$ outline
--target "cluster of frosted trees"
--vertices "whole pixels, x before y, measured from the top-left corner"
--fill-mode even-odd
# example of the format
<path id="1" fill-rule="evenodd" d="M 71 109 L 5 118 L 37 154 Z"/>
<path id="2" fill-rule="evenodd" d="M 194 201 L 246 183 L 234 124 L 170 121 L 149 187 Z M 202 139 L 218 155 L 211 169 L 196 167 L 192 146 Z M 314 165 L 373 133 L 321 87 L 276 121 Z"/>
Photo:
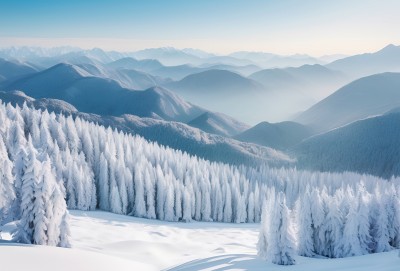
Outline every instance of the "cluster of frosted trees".
<path id="1" fill-rule="evenodd" d="M 68 216 L 65 205 L 70 209 L 89 210 L 99 209 L 116 213 L 169 221 L 212 221 L 241 223 L 248 222 L 260 222 L 263 204 L 272 189 L 283 192 L 285 200 L 284 205 L 290 210 L 295 210 L 296 202 L 305 202 L 304 195 L 319 196 L 319 202 L 312 198 L 313 208 L 321 208 L 318 219 L 312 210 L 312 242 L 311 253 L 335 257 L 324 247 L 329 241 L 319 223 L 326 223 L 326 217 L 340 214 L 341 228 L 337 228 L 337 224 L 330 224 L 337 233 L 344 231 L 347 213 L 361 206 L 358 195 L 360 180 L 365 184 L 365 193 L 370 195 L 370 201 L 364 200 L 368 210 L 368 228 L 375 226 L 379 213 L 373 207 L 372 200 L 382 205 L 385 197 L 377 197 L 378 190 L 383 195 L 390 193 L 390 200 L 386 204 L 388 220 L 391 227 L 388 245 L 398 246 L 399 222 L 391 224 L 398 211 L 388 212 L 399 201 L 399 179 L 386 180 L 350 173 L 334 174 L 270 168 L 266 166 L 257 168 L 239 167 L 207 161 L 145 140 L 140 137 L 118 131 L 76 118 L 29 108 L 0 104 L 0 133 L 3 145 L 1 159 L 3 177 L 0 181 L 0 196 L 0 218 L 3 222 L 20 219 L 20 226 L 16 235 L 22 241 L 66 246 L 68 233 Z M 306 231 L 307 216 L 293 221 L 292 217 L 286 221 L 294 224 L 297 231 Z M 340 212 L 330 214 L 331 206 L 338 206 Z M 45 235 L 39 241 L 35 239 L 35 235 Z M 304 240 L 297 238 L 298 248 Z M 368 251 L 379 251 L 371 246 Z M 342 256 L 350 255 L 350 252 L 344 252 Z M 45 225 L 40 223 L 42 217 Z M 33 207 L 32 201 L 38 206 Z M 368 244 L 373 246 L 374 241 Z"/>
<path id="2" fill-rule="evenodd" d="M 331 258 L 338 258 L 390 251 L 391 249 L 400 247 L 400 215 L 399 184 L 398 180 L 386 181 L 381 180 L 381 182 L 367 188 L 364 182 L 360 181 L 355 187 L 343 186 L 331 191 L 325 186 L 320 189 L 306 185 L 305 191 L 300 195 L 290 211 L 285 195 L 281 192 L 277 194 L 274 189 L 269 190 L 263 213 L 262 224 L 259 238 L 258 249 L 260 256 L 274 263 L 284 265 L 290 265 L 295 263 L 294 256 L 297 252 L 300 256 L 312 257 L 318 255 Z"/>

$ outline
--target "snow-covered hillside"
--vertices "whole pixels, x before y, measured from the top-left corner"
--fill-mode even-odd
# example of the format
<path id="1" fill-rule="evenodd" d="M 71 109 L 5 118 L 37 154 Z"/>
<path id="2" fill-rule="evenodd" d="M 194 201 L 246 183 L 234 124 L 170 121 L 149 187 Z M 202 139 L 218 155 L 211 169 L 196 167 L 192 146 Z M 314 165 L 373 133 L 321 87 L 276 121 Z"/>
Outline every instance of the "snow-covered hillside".
<path id="1" fill-rule="evenodd" d="M 71 211 L 71 237 L 72 249 L 67 249 L 36 246 L 23 246 L 5 242 L 0 242 L 0 259 L 2 263 L 2 267 L 11 270 L 52 271 L 56 263 L 58 270 L 64 271 L 75 270 L 80 271 L 96 269 L 100 271 L 113 269 L 124 270 L 139 270 L 143 271 L 152 270 L 186 271 L 203 270 L 262 270 L 341 270 L 345 271 L 366 270 L 394 271 L 398 269 L 398 251 L 340 259 L 332 259 L 296 257 L 297 265 L 291 266 L 278 266 L 264 261 L 257 257 L 256 247 L 259 229 L 259 224 L 234 224 L 203 222 L 184 223 L 164 222 L 137 218 L 96 211 L 96 212 Z M 13 224 L 3 228 L 2 235 L 4 239 L 9 239 L 9 231 L 13 229 Z"/>

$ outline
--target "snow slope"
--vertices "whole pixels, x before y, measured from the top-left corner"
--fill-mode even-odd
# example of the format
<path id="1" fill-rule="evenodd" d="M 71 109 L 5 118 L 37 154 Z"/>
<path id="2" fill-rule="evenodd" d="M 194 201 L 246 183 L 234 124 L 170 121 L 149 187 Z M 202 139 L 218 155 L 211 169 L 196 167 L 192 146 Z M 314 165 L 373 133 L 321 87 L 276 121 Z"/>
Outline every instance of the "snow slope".
<path id="1" fill-rule="evenodd" d="M 177 222 L 173 223 L 142 219 L 97 211 L 93 212 L 71 211 L 71 220 L 72 248 L 68 249 L 41 247 L 24 247 L 11 244 L 0 244 L 0 259 L 2 267 L 6 267 L 12 270 L 24 270 L 29 265 L 29 270 L 35 271 L 39 270 L 43 271 L 54 270 L 55 262 L 59 270 L 144 270 L 168 270 L 172 271 L 215 270 L 334 270 L 363 271 L 376 270 L 385 271 L 398 270 L 398 251 L 339 259 L 315 259 L 300 257 L 296 257 L 297 265 L 291 266 L 278 266 L 264 261 L 257 257 L 256 247 L 259 224 L 236 224 L 205 222 L 181 223 Z M 7 232 L 13 228 L 9 226 L 3 230 L 3 239 L 9 239 Z M 42 259 L 55 259 L 50 261 Z"/>
<path id="2" fill-rule="evenodd" d="M 312 127 L 320 131 L 326 131 L 349 123 L 361 119 L 371 116 L 378 115 L 396 107 L 400 106 L 400 73 L 384 73 L 370 76 L 359 79 L 345 86 L 299 115 L 293 120 Z"/>
<path id="3" fill-rule="evenodd" d="M 48 271 L 52 270 L 65 271 L 78 270 L 76 271 L 94 270 L 98 271 L 119 270 L 158 270 L 158 269 L 148 264 L 144 264 L 139 262 L 125 260 L 117 257 L 107 255 L 103 255 L 80 249 L 68 249 L 40 246 L 27 246 L 10 243 L 0 243 L 0 257 L 1 265 L 4 270 L 20 270 L 43 271 Z"/>

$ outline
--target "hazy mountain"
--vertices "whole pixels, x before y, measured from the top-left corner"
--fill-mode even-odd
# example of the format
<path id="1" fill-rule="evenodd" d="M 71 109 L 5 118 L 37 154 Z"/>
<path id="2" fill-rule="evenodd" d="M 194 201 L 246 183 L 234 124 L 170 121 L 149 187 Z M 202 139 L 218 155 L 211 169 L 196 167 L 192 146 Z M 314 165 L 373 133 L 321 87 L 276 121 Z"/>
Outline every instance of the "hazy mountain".
<path id="1" fill-rule="evenodd" d="M 106 65 L 114 69 L 131 69 L 146 72 L 150 72 L 157 69 L 161 68 L 164 66 L 157 60 L 153 59 L 149 59 L 137 60 L 131 57 L 125 57 L 109 63 Z"/>
<path id="2" fill-rule="evenodd" d="M 373 74 L 385 72 L 400 72 L 400 46 L 389 45 L 376 52 L 352 56 L 342 59 L 333 62 L 327 65 L 327 67 L 336 70 L 342 71 L 356 78 Z"/>
<path id="3" fill-rule="evenodd" d="M 239 52 L 230 53 L 232 54 L 228 55 L 239 59 L 247 59 L 257 63 L 267 61 L 277 55 L 274 55 L 276 54 L 261 52 L 242 51 L 237 51 Z"/>
<path id="4" fill-rule="evenodd" d="M 182 64 L 184 65 L 170 66 L 164 66 L 157 69 L 151 71 L 152 74 L 155 75 L 166 78 L 170 78 L 174 80 L 180 80 L 189 75 L 193 74 L 198 73 L 205 70 L 206 69 L 186 64 Z"/>
<path id="5" fill-rule="evenodd" d="M 59 64 L 41 72 L 20 79 L 5 87 L 5 90 L 23 90 L 26 94 L 35 98 L 53 98 L 63 100 L 68 102 L 75 106 L 79 111 L 94 113 L 102 115 L 113 115 L 118 116 L 124 114 L 132 114 L 144 117 L 154 117 L 169 120 L 174 120 L 186 122 L 204 113 L 203 109 L 192 105 L 186 102 L 173 93 L 161 88 L 151 88 L 145 91 L 135 91 L 121 87 L 116 81 L 92 76 L 89 72 L 77 66 L 68 64 Z"/>
<path id="6" fill-rule="evenodd" d="M 165 47 L 161 48 L 151 48 L 142 50 L 135 52 L 129 54 L 137 59 L 156 59 L 164 65 L 172 66 L 199 62 L 200 58 L 196 56 L 180 50 L 170 47 Z"/>
<path id="7" fill-rule="evenodd" d="M 313 65 L 304 65 L 298 68 L 293 67 L 281 69 L 267 69 L 251 74 L 249 78 L 254 79 L 270 89 L 276 89 L 291 94 L 300 92 L 306 97 L 317 100 L 322 99 L 345 84 L 349 82 L 349 80 L 347 76 L 341 72 L 331 70 L 319 64 Z"/>
<path id="8" fill-rule="evenodd" d="M 29 64 L 20 62 L 18 61 L 8 61 L 4 59 L 0 58 L 0 82 L 8 80 L 12 80 L 20 77 L 23 76 L 37 72 L 37 68 L 36 68 Z"/>
<path id="9" fill-rule="evenodd" d="M 136 90 L 142 90 L 150 88 L 156 86 L 162 86 L 172 81 L 158 76 L 154 76 L 148 73 L 143 72 L 129 69 L 119 69 L 117 73 L 116 77 L 110 77 L 115 79 L 120 82 L 122 86 L 135 89 Z"/>
<path id="10" fill-rule="evenodd" d="M 274 68 L 276 69 L 265 69 L 254 73 L 248 76 L 248 78 L 255 80 L 270 88 L 283 89 L 283 90 L 295 88 L 300 88 L 306 84 L 306 81 L 298 77 L 285 69 Z"/>
<path id="11" fill-rule="evenodd" d="M 324 171 L 352 171 L 389 178 L 393 175 L 400 176 L 400 142 L 398 139 L 400 136 L 400 113 L 392 113 L 385 115 L 364 119 L 319 135 L 309 138 L 292 149 L 298 160 L 298 166 L 309 169 Z"/>
<path id="12" fill-rule="evenodd" d="M 229 55 L 241 59 L 246 59 L 250 60 L 260 66 L 264 68 L 275 68 L 296 67 L 301 66 L 307 64 L 323 64 L 323 61 L 313 57 L 306 55 L 296 54 L 298 55 L 283 56 L 269 53 L 259 52 L 252 52 L 243 51 L 239 52 L 236 52 Z"/>
<path id="13" fill-rule="evenodd" d="M 92 64 L 107 63 L 124 57 L 125 54 L 113 51 L 107 52 L 99 48 L 95 48 L 88 50 L 83 50 L 78 48 L 72 47 L 38 48 L 40 47 L 13 47 L 0 50 L 0 57 L 9 58 L 14 58 L 24 62 L 29 62 L 42 69 L 46 69 L 59 63 L 80 64 Z"/>
<path id="14" fill-rule="evenodd" d="M 259 63 L 261 66 L 267 68 L 282 67 L 280 68 L 289 67 L 299 67 L 307 64 L 311 65 L 316 64 L 324 64 L 322 61 L 316 58 L 306 55 L 296 54 L 298 55 L 284 56 L 274 56 L 270 59 L 264 62 Z"/>
<path id="15" fill-rule="evenodd" d="M 196 118 L 188 123 L 190 126 L 198 128 L 208 133 L 220 135 L 230 137 L 239 134 L 250 127 L 246 124 L 242 123 L 226 115 L 220 113 L 206 112 L 205 113 Z"/>
<path id="16" fill-rule="evenodd" d="M 88 72 L 92 75 L 98 77 L 111 79 L 117 81 L 122 87 L 129 88 L 136 90 L 142 90 L 150 88 L 150 87 L 159 86 L 170 82 L 171 80 L 152 75 L 148 73 L 131 69 L 126 69 L 122 68 L 114 69 L 104 65 L 100 64 L 95 65 L 91 64 L 80 64 L 75 66 L 77 66 L 83 69 Z"/>
<path id="17" fill-rule="evenodd" d="M 211 161 L 222 162 L 233 164 L 259 165 L 265 163 L 272 165 L 279 166 L 291 164 L 293 160 L 283 153 L 273 149 L 239 141 L 217 135 L 209 134 L 198 129 L 179 122 L 167 121 L 148 118 L 142 118 L 132 115 L 124 115 L 117 117 L 92 114 L 78 112 L 75 107 L 63 101 L 52 99 L 35 99 L 17 91 L 5 92 L 0 92 L 0 99 L 6 103 L 10 102 L 22 106 L 25 101 L 29 106 L 58 113 L 61 112 L 78 116 L 83 119 L 94 122 L 107 127 L 117 128 L 123 131 L 140 135 L 148 140 L 157 142 L 163 145 L 168 146 Z"/>
<path id="18" fill-rule="evenodd" d="M 201 67 L 207 69 L 227 70 L 230 71 L 238 73 L 244 76 L 247 76 L 251 74 L 261 70 L 261 68 L 255 65 L 248 65 L 240 66 L 221 64 L 204 64 L 199 67 Z"/>
<path id="19" fill-rule="evenodd" d="M 255 65 L 256 63 L 248 59 L 238 58 L 229 55 L 227 56 L 217 56 L 211 57 L 204 59 L 202 59 L 202 61 L 197 63 L 197 65 L 221 65 L 238 66 L 242 66 Z"/>
<path id="20" fill-rule="evenodd" d="M 312 131 L 310 128 L 295 122 L 291 122 L 287 121 L 287 122 L 274 123 L 262 122 L 238 135 L 233 138 L 241 141 L 254 143 L 260 145 L 270 147 L 276 149 L 284 150 L 289 148 L 299 143 L 306 138 L 312 135 Z"/>
<path id="21" fill-rule="evenodd" d="M 264 88 L 260 83 L 242 76 L 236 73 L 225 70 L 209 70 L 187 76 L 180 81 L 171 83 L 166 86 L 182 94 L 200 94 L 203 96 L 207 95 L 210 99 L 213 95 L 230 94 L 228 95 L 246 94 L 250 94 L 253 92 L 259 92 L 264 90 Z"/>
<path id="22" fill-rule="evenodd" d="M 186 49 L 182 49 L 182 51 L 188 54 L 195 56 L 199 58 L 208 58 L 216 56 L 216 55 L 202 50 L 190 48 L 184 48 Z"/>
<path id="23" fill-rule="evenodd" d="M 327 63 L 327 64 L 337 60 L 342 59 L 350 56 L 342 54 L 341 54 L 332 54 L 328 55 L 324 55 L 317 58 L 323 62 Z"/>
<path id="24" fill-rule="evenodd" d="M 82 51 L 82 49 L 75 47 L 68 46 L 48 48 L 28 46 L 12 46 L 14 47 L 4 48 L 0 49 L 0 57 L 7 58 L 24 59 L 28 59 L 40 57 L 50 57 L 57 56 L 65 54 L 72 52 Z"/>
<path id="25" fill-rule="evenodd" d="M 261 113 L 265 110 L 266 106 L 263 102 L 266 98 L 265 96 L 269 93 L 260 83 L 242 76 L 236 73 L 224 70 L 209 70 L 190 75 L 179 81 L 167 84 L 166 87 L 181 95 L 184 99 L 193 103 L 209 109 L 213 111 L 221 112 L 244 122 L 249 123 L 253 122 L 259 118 Z"/>
<path id="26" fill-rule="evenodd" d="M 203 64 L 199 66 L 195 66 L 186 64 L 185 65 L 171 66 L 164 66 L 160 68 L 151 71 L 151 74 L 159 76 L 166 78 L 170 78 L 177 81 L 181 80 L 185 77 L 194 74 L 210 70 L 225 70 L 246 75 L 250 74 L 253 72 L 260 70 L 260 68 L 254 65 L 238 66 L 222 64 Z"/>
<path id="27" fill-rule="evenodd" d="M 324 131 L 347 124 L 351 122 L 371 116 L 378 115 L 396 107 L 400 106 L 400 73 L 383 73 L 359 79 L 345 86 L 299 115 L 295 119 L 297 122 L 314 127 L 317 131 Z"/>

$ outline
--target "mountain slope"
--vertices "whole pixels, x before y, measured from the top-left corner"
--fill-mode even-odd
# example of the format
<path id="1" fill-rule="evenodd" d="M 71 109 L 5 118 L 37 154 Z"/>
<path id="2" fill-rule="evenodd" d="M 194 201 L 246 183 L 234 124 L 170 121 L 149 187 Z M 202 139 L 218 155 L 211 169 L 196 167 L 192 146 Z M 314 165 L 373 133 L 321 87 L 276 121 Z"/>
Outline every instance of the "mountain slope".
<path id="1" fill-rule="evenodd" d="M 310 128 L 294 122 L 288 122 L 274 123 L 262 122 L 234 137 L 236 139 L 241 141 L 254 143 L 260 145 L 270 147 L 276 149 L 284 150 L 299 143 L 304 139 L 312 135 L 312 132 Z"/>
<path id="2" fill-rule="evenodd" d="M 270 92 L 266 90 L 260 83 L 242 76 L 236 73 L 225 70 L 208 70 L 200 73 L 190 75 L 179 81 L 167 84 L 166 87 L 182 96 L 185 100 L 209 109 L 213 111 L 221 112 L 244 122 L 249 123 L 257 121 L 263 113 L 268 108 L 265 103 L 266 97 Z M 251 108 L 254 110 L 245 110 Z"/>
<path id="3" fill-rule="evenodd" d="M 400 136 L 400 113 L 392 113 L 385 115 L 364 119 L 319 135 L 309 138 L 293 148 L 293 152 L 297 158 L 299 167 L 315 170 L 326 171 L 352 171 L 380 176 L 380 177 L 389 178 L 393 175 L 400 176 L 400 142 L 398 139 Z"/>
<path id="4" fill-rule="evenodd" d="M 112 62 L 108 63 L 107 66 L 116 69 L 131 69 L 146 72 L 150 72 L 157 69 L 162 68 L 163 66 L 160 62 L 154 59 L 149 59 L 137 60 L 131 57 L 125 57 L 127 58 L 122 58 Z"/>
<path id="5" fill-rule="evenodd" d="M 207 112 L 188 122 L 188 125 L 198 128 L 208 133 L 215 134 L 228 137 L 236 135 L 246 130 L 249 126 L 223 114 L 217 113 Z"/>
<path id="6" fill-rule="evenodd" d="M 298 67 L 307 64 L 320 64 L 323 62 L 318 59 L 311 57 L 307 55 L 293 55 L 285 56 L 268 53 L 262 52 L 255 52 L 239 51 L 241 52 L 236 52 L 229 55 L 231 56 L 243 59 L 248 59 L 261 66 L 261 67 L 270 69 L 273 68 Z"/>
<path id="7" fill-rule="evenodd" d="M 170 78 L 174 80 L 180 80 L 185 77 L 189 75 L 204 71 L 204 68 L 197 67 L 187 64 L 182 64 L 184 65 L 168 66 L 164 66 L 157 69 L 151 71 L 152 74 L 155 75 L 167 78 Z"/>
<path id="8" fill-rule="evenodd" d="M 130 54 L 134 57 L 138 59 L 156 59 L 165 65 L 179 65 L 191 63 L 197 63 L 200 58 L 187 52 L 170 47 L 166 47 L 162 48 L 151 48 L 138 51 Z"/>
<path id="9" fill-rule="evenodd" d="M 345 58 L 337 60 L 327 65 L 328 68 L 345 72 L 347 74 L 351 75 L 355 78 L 385 72 L 400 72 L 400 46 L 389 45 L 384 48 L 376 52 L 352 56 Z"/>
<path id="10" fill-rule="evenodd" d="M 151 88 L 145 91 L 135 91 L 121 87 L 118 83 L 113 80 L 90 76 L 92 75 L 78 66 L 67 64 L 59 64 L 51 68 L 33 75 L 20 79 L 4 88 L 7 90 L 23 90 L 26 94 L 35 98 L 51 98 L 63 100 L 73 105 L 80 111 L 105 115 L 111 115 L 118 116 L 124 114 L 134 114 L 143 117 L 156 117 L 168 120 L 184 121 L 188 121 L 202 114 L 205 110 L 187 103 L 175 94 L 161 88 Z"/>
<path id="11" fill-rule="evenodd" d="M 324 131 L 347 124 L 354 121 L 371 116 L 381 114 L 395 107 L 400 106 L 400 73 L 383 73 L 362 78 L 351 83 L 345 86 L 296 117 L 295 121 L 303 124 L 312 126 L 319 131 Z"/>
<path id="12" fill-rule="evenodd" d="M 37 72 L 36 68 L 28 64 L 15 61 L 10 61 L 0 58 L 0 82 L 8 80 L 11 80 L 23 76 Z"/>
<path id="13" fill-rule="evenodd" d="M 221 93 L 234 95 L 234 94 L 246 92 L 246 93 L 262 91 L 263 90 L 263 86 L 256 82 L 250 79 L 248 79 L 236 73 L 225 70 L 208 70 L 206 71 L 190 75 L 179 81 L 169 84 L 168 87 L 183 93 L 193 93 L 200 92 L 204 95 L 205 94 L 212 94 L 216 92 Z"/>

